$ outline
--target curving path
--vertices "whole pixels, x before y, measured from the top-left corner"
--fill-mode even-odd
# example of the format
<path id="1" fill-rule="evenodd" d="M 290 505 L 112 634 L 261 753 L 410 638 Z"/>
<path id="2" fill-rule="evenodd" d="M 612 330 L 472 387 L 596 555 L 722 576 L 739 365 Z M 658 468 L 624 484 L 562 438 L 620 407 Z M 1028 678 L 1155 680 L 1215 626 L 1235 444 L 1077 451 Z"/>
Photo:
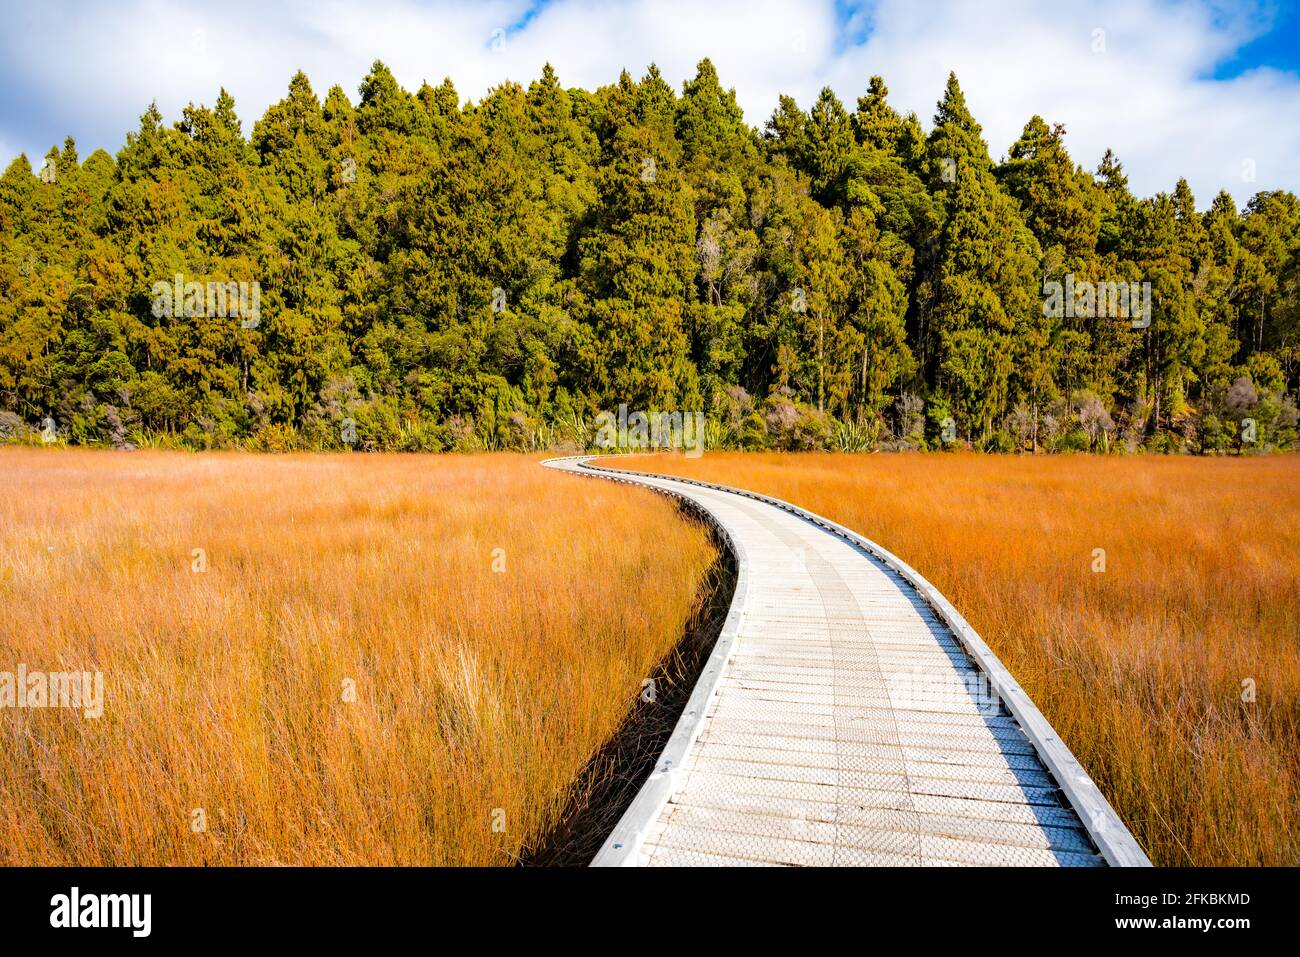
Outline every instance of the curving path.
<path id="1" fill-rule="evenodd" d="M 658 764 L 596 858 L 595 865 L 1150 865 L 1144 853 L 1097 788 L 1018 684 L 954 608 L 919 574 L 881 547 L 834 523 L 776 499 L 717 485 L 597 466 L 589 456 L 545 461 L 552 468 L 647 486 L 687 501 L 706 515 L 729 543 L 737 559 L 737 589 L 721 636 Z"/>

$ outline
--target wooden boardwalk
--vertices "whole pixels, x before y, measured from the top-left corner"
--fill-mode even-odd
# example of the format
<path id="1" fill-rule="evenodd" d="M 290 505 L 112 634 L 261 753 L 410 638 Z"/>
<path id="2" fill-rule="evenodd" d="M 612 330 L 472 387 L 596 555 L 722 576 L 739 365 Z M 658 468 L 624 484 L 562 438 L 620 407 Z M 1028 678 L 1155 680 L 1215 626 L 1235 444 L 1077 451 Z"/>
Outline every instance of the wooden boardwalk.
<path id="1" fill-rule="evenodd" d="M 1089 866 L 1150 864 L 1128 830 L 1014 679 L 953 607 L 915 571 L 868 539 L 784 502 L 725 487 L 600 467 L 588 458 L 549 460 L 549 467 L 641 484 L 685 500 L 702 511 L 729 542 L 737 560 L 738 586 L 722 633 L 658 765 L 594 861 L 598 865 L 1008 865 Z"/>

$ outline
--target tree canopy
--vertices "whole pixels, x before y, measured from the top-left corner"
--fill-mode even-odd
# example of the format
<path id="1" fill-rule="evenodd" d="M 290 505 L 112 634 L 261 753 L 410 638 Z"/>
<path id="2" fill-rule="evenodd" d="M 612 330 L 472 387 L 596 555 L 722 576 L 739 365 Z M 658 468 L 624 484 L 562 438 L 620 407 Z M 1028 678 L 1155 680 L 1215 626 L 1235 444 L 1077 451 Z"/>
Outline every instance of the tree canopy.
<path id="1" fill-rule="evenodd" d="M 1064 126 L 1033 116 L 1001 161 L 994 160 L 955 75 L 949 77 L 927 134 L 918 117 L 894 110 L 883 78 L 869 77 L 852 111 L 828 88 L 806 110 L 784 95 L 762 129 L 753 129 L 707 59 L 678 93 L 654 68 L 593 91 L 565 88 L 550 65 L 527 87 L 506 81 L 476 103 L 462 101 L 450 80 L 409 93 L 380 61 L 361 82 L 355 103 L 337 86 L 320 99 L 302 72 L 247 133 L 225 89 L 212 107 L 189 105 L 170 127 L 151 105 L 115 158 L 100 150 L 82 160 L 71 137 L 36 166 L 22 155 L 0 175 L 0 440 L 271 449 L 531 449 L 587 446 L 596 414 L 619 407 L 706 414 L 710 445 L 739 448 L 907 448 L 964 445 L 982 449 L 1228 452 L 1294 447 L 1300 366 L 1300 203 L 1291 192 L 1259 192 L 1240 211 L 1224 191 L 1201 213 L 1185 179 L 1152 198 L 1135 197 L 1113 152 L 1091 172 L 1069 157 Z"/>

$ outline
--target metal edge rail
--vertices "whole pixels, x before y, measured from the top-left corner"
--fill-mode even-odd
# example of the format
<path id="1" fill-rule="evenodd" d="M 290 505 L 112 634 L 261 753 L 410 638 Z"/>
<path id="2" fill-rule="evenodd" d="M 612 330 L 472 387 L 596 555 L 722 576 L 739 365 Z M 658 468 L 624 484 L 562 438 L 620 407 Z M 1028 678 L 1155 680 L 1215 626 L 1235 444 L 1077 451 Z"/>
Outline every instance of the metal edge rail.
<path id="1" fill-rule="evenodd" d="M 671 481 L 727 492 L 775 506 L 822 528 L 884 563 L 903 578 L 951 631 L 976 664 L 987 675 L 991 688 L 1003 701 L 1058 784 L 1098 851 L 1111 866 L 1152 866 L 1149 858 L 1084 768 L 1003 663 L 942 593 L 910 565 L 873 541 L 837 523 L 781 499 L 742 489 L 690 478 L 626 469 L 615 469 L 593 464 L 593 455 L 567 457 L 564 461 L 575 461 L 579 468 L 606 477 L 622 474 Z M 697 702 L 696 697 L 705 685 L 704 673 L 663 756 L 667 757 L 684 723 L 699 705 L 691 734 L 680 754 L 673 753 L 676 768 L 699 732 L 707 706 L 738 629 L 745 571 L 743 559 L 730 535 L 721 531 L 737 556 L 738 582 L 733 603 L 709 666 L 719 659 L 717 670 L 708 681 L 708 693 Z M 631 826 L 633 810 L 653 812 L 647 819 L 636 818 L 641 831 L 658 816 L 673 791 L 669 788 L 653 808 L 632 803 L 609 842 L 626 826 Z M 604 848 L 592 864 L 626 863 L 621 860 L 603 860 Z M 710 516 L 711 523 L 720 529 L 722 524 Z M 653 489 L 667 494 L 680 495 L 663 489 Z M 651 785 L 648 781 L 637 801 Z M 723 636 L 728 638 L 723 654 Z"/>
<path id="2" fill-rule="evenodd" d="M 589 866 L 635 866 L 648 829 L 656 820 L 678 787 L 681 766 L 702 729 L 709 704 L 721 678 L 738 634 L 748 587 L 748 558 L 743 544 L 735 540 L 716 517 L 697 502 L 678 493 L 618 477 L 614 470 L 591 470 L 584 473 L 570 473 L 632 485 L 678 499 L 709 523 L 733 554 L 736 564 L 736 581 L 731 604 L 718 637 L 680 716 L 652 771 Z M 588 455 L 546 459 L 541 464 L 576 461 L 581 466 Z"/>

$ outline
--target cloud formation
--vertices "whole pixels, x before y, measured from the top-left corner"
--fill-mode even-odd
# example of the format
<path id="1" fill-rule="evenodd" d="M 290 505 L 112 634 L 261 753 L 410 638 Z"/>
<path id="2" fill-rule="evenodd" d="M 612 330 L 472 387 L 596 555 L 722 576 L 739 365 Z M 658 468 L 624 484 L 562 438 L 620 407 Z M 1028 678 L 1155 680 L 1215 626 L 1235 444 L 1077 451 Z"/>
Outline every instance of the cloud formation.
<path id="1" fill-rule="evenodd" d="M 109 4 L 33 0 L 7 12 L 0 77 L 7 91 L 0 113 L 0 162 L 25 149 L 33 161 L 66 135 L 76 136 L 83 156 L 98 146 L 115 152 L 151 100 L 173 121 L 187 102 L 212 102 L 222 85 L 232 92 L 248 133 L 255 118 L 283 95 L 293 71 L 303 68 L 320 96 L 336 82 L 352 96 L 374 59 L 383 59 L 408 89 L 450 75 L 463 97 L 476 99 L 505 78 L 528 83 L 549 60 L 566 84 L 591 88 L 614 81 L 623 67 L 639 77 L 652 60 L 674 85 L 691 76 L 700 57 L 711 56 L 724 83 L 735 87 L 749 122 L 761 126 L 783 92 L 807 106 L 825 84 L 834 88 L 850 109 L 873 73 L 884 75 L 896 108 L 916 111 L 928 127 L 949 68 L 956 71 L 995 158 L 1005 152 L 1034 112 L 1068 127 L 1068 144 L 1076 161 L 1092 169 L 1108 146 L 1116 149 L 1139 195 L 1171 189 L 1179 174 L 1188 176 L 1202 207 L 1223 187 L 1242 202 L 1259 189 L 1300 187 L 1300 73 L 1262 67 L 1214 80 L 1215 69 L 1272 26 L 1270 8 L 1251 3 L 1234 12 L 1211 0 L 1109 0 L 1059 4 L 1014 0 L 993 6 L 952 0 L 884 0 L 857 7 L 833 0 L 712 0 L 707 4 L 674 0 L 551 0 L 305 2 L 277 5 L 240 0 L 130 0 Z"/>

